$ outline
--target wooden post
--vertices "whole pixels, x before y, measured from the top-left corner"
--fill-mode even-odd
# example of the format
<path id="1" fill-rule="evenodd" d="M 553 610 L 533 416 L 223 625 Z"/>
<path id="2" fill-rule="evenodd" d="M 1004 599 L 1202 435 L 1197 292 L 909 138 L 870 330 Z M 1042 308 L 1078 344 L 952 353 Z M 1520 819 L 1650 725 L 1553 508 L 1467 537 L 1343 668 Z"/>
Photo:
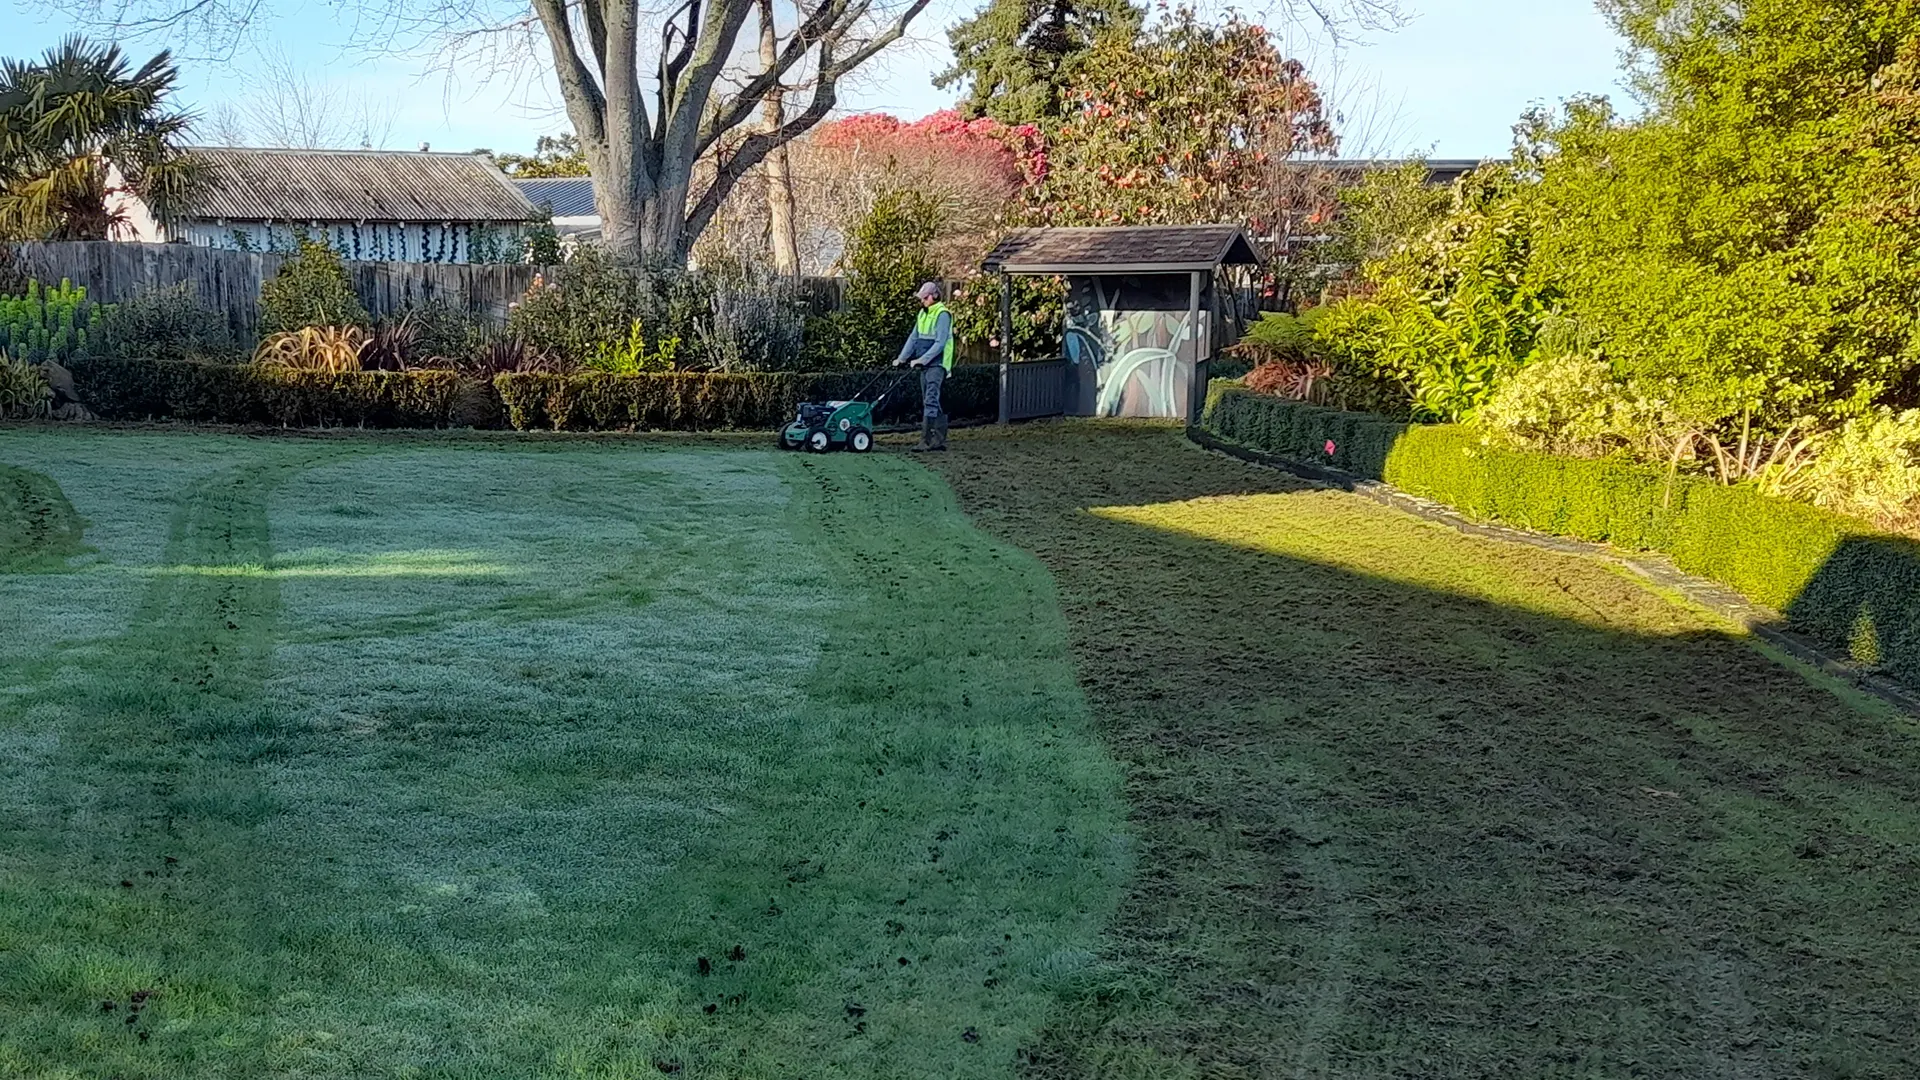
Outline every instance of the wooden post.
<path id="1" fill-rule="evenodd" d="M 1188 326 L 1192 341 L 1192 363 L 1186 421 L 1190 425 L 1197 423 L 1199 418 L 1198 402 L 1203 400 L 1204 389 L 1201 382 L 1205 372 L 1207 358 L 1202 355 L 1210 334 L 1204 332 L 1198 321 L 1202 276 L 1201 271 L 1190 272 L 1190 290 L 1188 316 Z"/>
<path id="2" fill-rule="evenodd" d="M 1003 425 L 1010 423 L 1010 371 L 1012 360 L 1012 317 L 1010 276 L 1003 270 L 999 275 L 1000 370 L 999 375 L 999 405 L 998 422 Z"/>

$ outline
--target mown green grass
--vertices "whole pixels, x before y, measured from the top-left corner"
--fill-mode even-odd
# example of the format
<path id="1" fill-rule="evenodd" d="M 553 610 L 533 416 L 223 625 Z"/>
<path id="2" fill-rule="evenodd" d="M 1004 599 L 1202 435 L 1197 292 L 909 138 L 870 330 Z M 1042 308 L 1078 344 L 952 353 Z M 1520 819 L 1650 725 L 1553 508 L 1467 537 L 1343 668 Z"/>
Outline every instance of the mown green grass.
<path id="1" fill-rule="evenodd" d="M 966 525 L 940 481 L 897 460 L 788 457 L 686 441 L 648 445 L 453 443 L 19 432 L 0 434 L 0 462 L 58 485 L 93 548 L 0 580 L 0 1077 L 848 1077 L 1005 1075 L 1062 988 L 1082 975 L 1127 868 L 1116 772 L 1093 737 L 1046 572 Z"/>

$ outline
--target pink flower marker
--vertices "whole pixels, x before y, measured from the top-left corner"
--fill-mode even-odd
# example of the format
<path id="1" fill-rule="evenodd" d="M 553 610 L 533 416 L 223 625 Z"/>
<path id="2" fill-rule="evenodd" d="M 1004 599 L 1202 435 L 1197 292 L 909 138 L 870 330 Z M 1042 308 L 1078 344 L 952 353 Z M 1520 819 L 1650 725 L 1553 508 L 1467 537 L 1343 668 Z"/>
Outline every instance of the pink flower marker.
<path id="1" fill-rule="evenodd" d="M 1336 444 L 1330 439 L 1325 442 L 1324 449 L 1326 454 L 1331 457 L 1336 453 Z"/>

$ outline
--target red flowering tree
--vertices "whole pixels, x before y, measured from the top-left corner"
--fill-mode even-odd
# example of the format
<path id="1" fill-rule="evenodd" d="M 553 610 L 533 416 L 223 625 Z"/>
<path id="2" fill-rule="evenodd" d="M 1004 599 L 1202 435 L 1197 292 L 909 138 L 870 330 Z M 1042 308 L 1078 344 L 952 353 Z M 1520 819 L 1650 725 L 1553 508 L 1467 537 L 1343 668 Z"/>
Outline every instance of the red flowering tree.
<path id="1" fill-rule="evenodd" d="M 1033 124 L 1008 125 L 987 117 L 969 120 L 949 108 L 914 121 L 904 121 L 885 113 L 861 114 L 822 125 L 811 140 L 818 147 L 863 156 L 869 160 L 906 162 L 929 159 L 941 165 L 957 165 L 1013 193 L 1045 176 L 1046 156 L 1039 128 Z"/>
<path id="2" fill-rule="evenodd" d="M 1331 152 L 1338 145 L 1319 92 L 1299 62 L 1282 56 L 1265 28 L 1231 14 L 1219 26 L 1203 22 L 1191 8 L 1175 8 L 1133 42 L 1106 45 L 1089 57 L 1069 95 L 1070 112 L 1047 133 L 1050 156 L 1032 208 L 1040 221 L 1058 225 L 1248 223 L 1261 234 L 1287 210 L 1283 162 L 1296 155 Z"/>
<path id="3" fill-rule="evenodd" d="M 910 189 L 928 198 L 934 214 L 932 254 L 943 272 L 958 277 L 975 267 L 996 233 L 1022 204 L 1024 194 L 1042 182 L 1048 165 L 1040 130 L 1032 125 L 1007 125 L 987 117 L 968 121 L 952 110 L 944 110 L 910 122 L 885 114 L 864 114 L 824 124 L 794 148 L 794 172 L 799 220 L 830 225 L 801 240 L 804 259 L 816 273 L 827 269 L 838 242 L 888 192 Z"/>

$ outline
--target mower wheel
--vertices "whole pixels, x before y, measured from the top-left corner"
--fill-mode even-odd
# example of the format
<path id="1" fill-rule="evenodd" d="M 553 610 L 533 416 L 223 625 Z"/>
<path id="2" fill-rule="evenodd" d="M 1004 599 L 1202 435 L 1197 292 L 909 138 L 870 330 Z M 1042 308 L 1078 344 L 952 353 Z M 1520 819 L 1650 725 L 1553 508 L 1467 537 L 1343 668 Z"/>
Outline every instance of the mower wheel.
<path id="1" fill-rule="evenodd" d="M 849 433 L 847 445 L 852 452 L 859 453 L 868 452 L 872 446 L 872 435 L 868 430 L 861 428 L 855 428 Z"/>
<path id="2" fill-rule="evenodd" d="M 831 449 L 831 441 L 829 433 L 825 429 L 812 431 L 807 438 L 806 445 L 809 450 L 816 453 L 825 453 Z"/>

